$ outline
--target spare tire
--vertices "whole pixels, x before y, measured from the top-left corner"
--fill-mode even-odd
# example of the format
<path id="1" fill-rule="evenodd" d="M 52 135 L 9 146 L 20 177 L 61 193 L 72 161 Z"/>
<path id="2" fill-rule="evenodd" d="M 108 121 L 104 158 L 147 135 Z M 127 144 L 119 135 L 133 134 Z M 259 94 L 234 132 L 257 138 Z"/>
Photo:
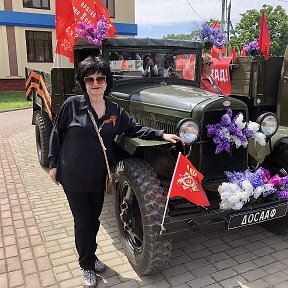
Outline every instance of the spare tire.
<path id="1" fill-rule="evenodd" d="M 35 119 L 35 131 L 36 141 L 37 153 L 39 162 L 42 167 L 48 167 L 49 163 L 48 157 L 49 149 L 49 142 L 50 136 L 52 129 L 52 124 L 47 114 L 40 115 L 42 114 L 37 113 Z"/>
<path id="2" fill-rule="evenodd" d="M 140 275 L 146 275 L 155 273 L 163 269 L 170 261 L 172 249 L 172 244 L 170 239 L 155 238 L 158 228 L 158 233 L 163 216 L 166 199 L 164 191 L 156 174 L 151 167 L 146 161 L 139 159 L 127 159 L 117 164 L 116 171 L 119 175 L 117 186 L 117 192 L 115 195 L 115 208 L 117 224 L 120 236 L 126 255 L 134 270 Z M 165 217 L 165 222 L 169 221 L 169 217 Z"/>

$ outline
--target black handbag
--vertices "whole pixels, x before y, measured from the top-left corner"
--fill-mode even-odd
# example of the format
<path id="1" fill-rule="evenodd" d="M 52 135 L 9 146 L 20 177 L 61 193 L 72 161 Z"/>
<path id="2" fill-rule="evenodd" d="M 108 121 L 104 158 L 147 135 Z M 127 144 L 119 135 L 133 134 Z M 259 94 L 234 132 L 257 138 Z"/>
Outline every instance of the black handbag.
<path id="1" fill-rule="evenodd" d="M 98 127 L 94 117 L 90 109 L 87 109 L 90 117 L 95 129 L 99 139 L 104 155 L 106 165 L 107 169 L 107 173 L 105 183 L 105 193 L 109 195 L 116 193 L 116 183 L 118 180 L 118 174 L 114 172 L 111 172 L 111 170 L 109 166 L 106 150 L 106 148 L 103 139 L 101 135 Z"/>

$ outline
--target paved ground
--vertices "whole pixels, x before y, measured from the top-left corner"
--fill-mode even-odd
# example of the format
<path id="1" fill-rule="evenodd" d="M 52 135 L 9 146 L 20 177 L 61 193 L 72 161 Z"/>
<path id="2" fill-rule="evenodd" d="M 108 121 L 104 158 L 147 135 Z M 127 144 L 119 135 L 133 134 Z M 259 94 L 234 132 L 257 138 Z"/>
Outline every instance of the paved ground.
<path id="1" fill-rule="evenodd" d="M 0 113 L 0 288 L 24 287 L 35 288 L 45 287 L 72 288 L 81 287 L 81 271 L 78 267 L 76 252 L 74 248 L 73 227 L 71 215 L 67 205 L 66 199 L 62 190 L 51 182 L 46 171 L 40 167 L 37 160 L 34 135 L 34 128 L 31 124 L 31 111 L 27 110 Z M 102 215 L 100 232 L 98 238 L 99 248 L 98 255 L 110 268 L 100 277 L 98 287 L 129 288 L 139 287 L 146 288 L 166 288 L 170 287 L 179 288 L 222 288 L 230 287 L 261 288 L 269 287 L 280 288 L 288 288 L 288 236 L 276 236 L 257 226 L 232 232 L 223 231 L 219 232 L 211 230 L 205 232 L 192 234 L 183 239 L 174 242 L 173 255 L 170 266 L 161 273 L 148 277 L 138 277 L 132 269 L 124 255 L 115 225 L 112 202 L 111 198 L 107 197 Z"/>

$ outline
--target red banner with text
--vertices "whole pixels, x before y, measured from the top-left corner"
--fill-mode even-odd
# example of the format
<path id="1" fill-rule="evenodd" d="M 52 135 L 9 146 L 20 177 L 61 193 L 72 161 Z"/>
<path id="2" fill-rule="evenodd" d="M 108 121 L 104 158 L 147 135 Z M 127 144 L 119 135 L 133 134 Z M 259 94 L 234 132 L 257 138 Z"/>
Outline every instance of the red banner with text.
<path id="1" fill-rule="evenodd" d="M 223 94 L 225 95 L 229 95 L 231 94 L 231 90 L 230 73 L 229 66 L 232 58 L 231 57 L 228 57 L 224 58 L 213 58 L 212 75 L 214 79 L 218 80 L 220 88 L 221 88 Z"/>

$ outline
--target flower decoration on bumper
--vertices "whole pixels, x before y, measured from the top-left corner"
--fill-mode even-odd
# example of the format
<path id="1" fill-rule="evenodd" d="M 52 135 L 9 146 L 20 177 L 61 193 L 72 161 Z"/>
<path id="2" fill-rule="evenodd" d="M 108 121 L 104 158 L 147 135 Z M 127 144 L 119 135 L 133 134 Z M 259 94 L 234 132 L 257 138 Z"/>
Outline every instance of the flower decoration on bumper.
<path id="1" fill-rule="evenodd" d="M 201 29 L 200 30 L 200 36 L 202 39 L 204 43 L 204 48 L 208 49 L 212 48 L 213 45 L 218 48 L 222 48 L 224 44 L 225 46 L 226 40 L 226 35 L 222 35 L 219 28 L 212 28 L 206 23 L 204 24 L 203 24 Z"/>
<path id="2" fill-rule="evenodd" d="M 89 43 L 97 46 L 101 46 L 103 40 L 107 39 L 106 33 L 110 28 L 110 26 L 107 21 L 105 17 L 105 16 L 102 15 L 97 23 L 95 28 L 93 24 L 86 25 L 83 21 L 78 22 L 78 24 L 81 29 L 76 29 L 77 33 L 88 40 Z"/>
<path id="3" fill-rule="evenodd" d="M 246 147 L 248 144 L 248 138 L 252 138 L 263 147 L 266 143 L 266 136 L 261 132 L 259 132 L 260 125 L 258 123 L 250 121 L 248 123 L 243 121 L 244 117 L 242 113 L 238 113 L 233 119 L 232 114 L 232 110 L 228 109 L 226 114 L 223 115 L 220 122 L 216 124 L 207 124 L 207 133 L 208 137 L 213 137 L 213 141 L 216 145 L 216 154 L 220 153 L 224 151 L 230 152 L 232 144 L 234 143 L 237 149 L 241 146 Z"/>
<path id="4" fill-rule="evenodd" d="M 254 39 L 254 40 L 247 44 L 244 44 L 243 46 L 243 50 L 250 54 L 250 55 L 254 56 L 259 55 L 260 51 L 260 49 L 259 44 L 257 39 Z"/>
<path id="5" fill-rule="evenodd" d="M 220 208 L 224 210 L 227 209 L 239 210 L 246 204 L 252 204 L 257 201 L 260 202 L 264 202 L 268 198 L 277 200 L 278 199 L 288 199 L 288 176 L 282 177 L 276 175 L 271 178 L 269 171 L 263 168 L 258 168 L 254 173 L 248 170 L 241 172 L 225 172 L 229 182 L 224 182 L 218 187 L 218 191 L 221 197 Z"/>

